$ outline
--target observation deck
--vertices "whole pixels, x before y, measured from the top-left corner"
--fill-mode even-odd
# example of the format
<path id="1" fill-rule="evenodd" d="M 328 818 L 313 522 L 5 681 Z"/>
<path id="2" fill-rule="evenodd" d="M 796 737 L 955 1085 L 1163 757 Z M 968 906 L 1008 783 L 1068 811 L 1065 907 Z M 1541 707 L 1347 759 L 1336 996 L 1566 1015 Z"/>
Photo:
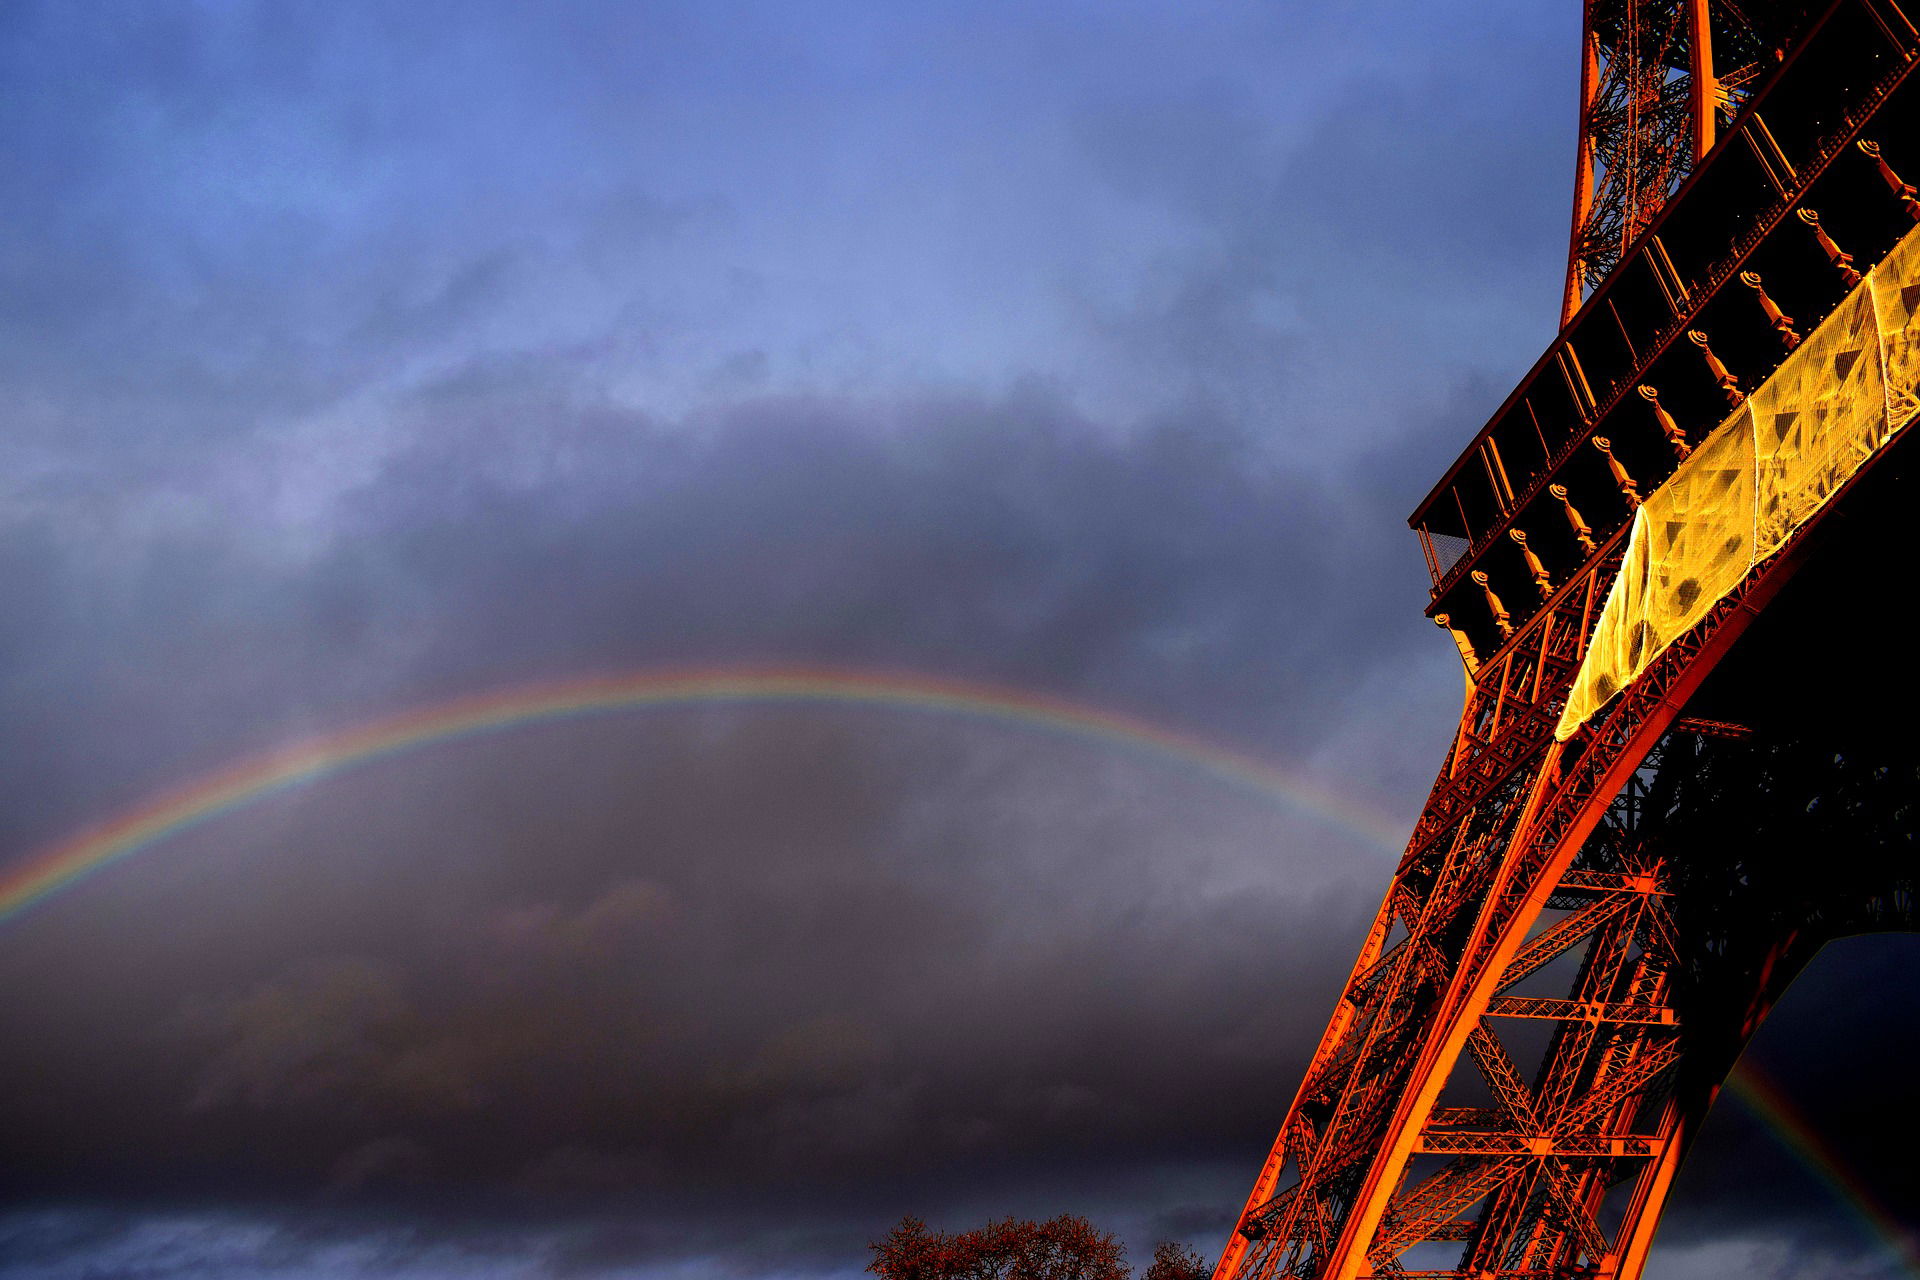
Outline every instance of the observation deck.
<path id="1" fill-rule="evenodd" d="M 1596 561 L 1619 551 L 1640 503 L 1789 356 L 1920 219 L 1920 84 L 1920 30 L 1888 0 L 1840 0 L 1811 22 L 1805 36 L 1749 97 L 1739 114 L 1410 517 L 1421 540 L 1433 584 L 1427 615 L 1452 632 L 1470 668 L 1492 661 L 1529 631 L 1528 621 L 1587 580 Z"/>

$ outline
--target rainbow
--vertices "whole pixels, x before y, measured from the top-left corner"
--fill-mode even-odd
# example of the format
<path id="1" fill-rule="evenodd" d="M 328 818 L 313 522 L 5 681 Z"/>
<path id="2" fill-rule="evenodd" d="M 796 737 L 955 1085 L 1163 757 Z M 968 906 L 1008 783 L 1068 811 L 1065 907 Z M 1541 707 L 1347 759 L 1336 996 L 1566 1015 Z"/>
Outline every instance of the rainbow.
<path id="1" fill-rule="evenodd" d="M 0 924 L 102 870 L 175 835 L 270 795 L 431 744 L 539 723 L 583 716 L 673 707 L 824 704 L 937 714 L 1019 727 L 1115 747 L 1177 764 L 1296 808 L 1392 853 L 1404 843 L 1403 829 L 1304 779 L 1253 758 L 1128 715 L 1079 705 L 1031 692 L 920 675 L 797 668 L 754 668 L 632 673 L 526 685 L 456 698 L 272 750 L 155 796 L 119 815 L 0 870 Z"/>
<path id="2" fill-rule="evenodd" d="M 1728 1077 L 1727 1088 L 1792 1155 L 1821 1182 L 1865 1229 L 1884 1244 L 1910 1276 L 1920 1276 L 1920 1245 L 1858 1176 L 1849 1171 L 1842 1160 L 1774 1083 L 1754 1065 L 1743 1063 Z"/>

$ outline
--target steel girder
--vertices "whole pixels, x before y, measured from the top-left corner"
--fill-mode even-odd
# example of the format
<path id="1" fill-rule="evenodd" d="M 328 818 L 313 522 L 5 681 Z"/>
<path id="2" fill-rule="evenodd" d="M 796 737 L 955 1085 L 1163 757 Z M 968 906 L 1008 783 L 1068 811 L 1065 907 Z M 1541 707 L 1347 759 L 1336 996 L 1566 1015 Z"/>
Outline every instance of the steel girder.
<path id="1" fill-rule="evenodd" d="M 1586 292 L 1611 272 L 1682 180 L 1710 149 L 1724 125 L 1732 120 L 1767 70 L 1781 59 L 1809 18 L 1810 5 L 1788 0 L 1585 0 L 1575 196 L 1562 322 L 1573 316 Z"/>
<path id="2" fill-rule="evenodd" d="M 1216 1280 L 1389 1275 L 1637 1278 L 1677 1168 L 1740 1049 L 1793 976 L 1828 936 L 1915 923 L 1912 858 L 1877 864 L 1871 877 L 1765 898 L 1766 876 L 1725 854 L 1766 845 L 1749 812 L 1713 809 L 1718 797 L 1792 792 L 1793 772 L 1769 774 L 1779 745 L 1752 741 L 1742 726 L 1682 716 L 1689 700 L 1807 557 L 1808 540 L 1885 460 L 1867 466 L 1784 549 L 1763 562 L 1568 743 L 1551 734 L 1626 546 L 1623 526 L 1565 581 L 1474 670 L 1459 730 L 1341 996 L 1215 1272 Z M 1579 195 L 1568 294 L 1570 306 L 1636 236 L 1807 17 L 1806 6 L 1706 0 L 1588 0 Z M 1458 1255 L 1448 1269 L 1415 1270 L 1437 1244 Z M 1819 775 L 1835 796 L 1861 782 Z M 1824 158 L 1860 125 L 1850 113 Z M 1691 315 L 1673 299 L 1675 333 Z"/>
<path id="3" fill-rule="evenodd" d="M 1637 1277 L 1678 1164 L 1739 1051 L 1786 984 L 1830 935 L 1913 924 L 1912 878 L 1877 875 L 1824 896 L 1796 891 L 1761 909 L 1750 870 L 1698 855 L 1710 785 L 1778 788 L 1739 726 L 1681 718 L 1688 699 L 1802 563 L 1815 522 L 1749 576 L 1589 726 L 1563 745 L 1548 732 L 1619 558 L 1618 545 L 1599 554 L 1479 671 L 1445 768 L 1217 1270 L 1217 1280 L 1384 1274 Z M 1457 1270 L 1406 1271 L 1407 1251 L 1440 1243 L 1461 1248 Z M 1546 1030 L 1545 1047 L 1524 1070 L 1510 1047 L 1520 1023 Z M 1708 828 L 1716 848 L 1748 846 L 1724 813 Z M 1447 1091 L 1477 1094 L 1472 1105 L 1440 1105 Z"/>

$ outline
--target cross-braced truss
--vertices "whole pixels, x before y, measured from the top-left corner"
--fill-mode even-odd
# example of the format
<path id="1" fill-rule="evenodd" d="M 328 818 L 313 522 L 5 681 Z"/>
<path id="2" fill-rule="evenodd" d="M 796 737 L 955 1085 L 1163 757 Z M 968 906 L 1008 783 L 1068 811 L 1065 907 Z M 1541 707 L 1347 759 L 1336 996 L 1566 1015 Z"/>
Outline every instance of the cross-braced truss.
<path id="1" fill-rule="evenodd" d="M 1638 1277 L 1680 1161 L 1740 1050 L 1797 971 L 1830 936 L 1916 924 L 1910 785 L 1920 774 L 1920 746 L 1813 744 L 1702 718 L 1690 701 L 1804 563 L 1833 512 L 1892 510 L 1871 474 L 1898 476 L 1882 451 L 1564 743 L 1553 735 L 1631 536 L 1626 522 L 1595 530 L 1578 511 L 1616 489 L 1629 511 L 1644 499 L 1612 448 L 1656 421 L 1681 459 L 1692 444 L 1657 405 L 1637 426 L 1618 406 L 1688 384 L 1664 345 L 1715 306 L 1715 333 L 1741 332 L 1723 290 L 1793 208 L 1818 232 L 1818 215 L 1803 204 L 1816 182 L 1862 233 L 1882 218 L 1881 241 L 1920 220 L 1920 198 L 1862 131 L 1920 62 L 1920 29 L 1890 0 L 1836 0 L 1814 19 L 1794 0 L 1587 0 L 1580 171 L 1569 304 L 1643 233 L 1637 296 L 1609 281 L 1601 323 L 1582 314 L 1556 347 L 1575 425 L 1534 412 L 1556 403 L 1531 376 L 1415 517 L 1423 533 L 1447 495 L 1467 561 L 1435 569 L 1434 616 L 1459 644 L 1471 678 L 1459 729 L 1332 1016 L 1215 1272 L 1216 1280 L 1399 1274 L 1475 1278 Z M 1701 218 L 1655 215 L 1749 94 L 1759 94 L 1736 128 L 1766 189 L 1720 247 L 1695 242 L 1676 268 L 1662 239 L 1700 238 Z M 1824 288 L 1811 269 L 1858 286 L 1852 257 L 1820 232 L 1792 249 L 1767 240 L 1772 275 L 1811 296 Z M 1757 87 L 1762 74 L 1801 29 L 1809 32 L 1775 82 L 1832 89 L 1790 136 L 1796 169 L 1761 118 L 1779 93 Z M 1508 531 L 1539 601 L 1511 610 L 1495 591 Z M 1540 441 L 1533 472 L 1513 478 L 1494 446 L 1519 439 L 1500 430 L 1521 414 Z M 1698 333 L 1701 405 L 1745 394 Z M 1533 551 L 1563 521 L 1584 558 L 1562 578 Z M 1569 334 L 1615 363 L 1612 381 L 1592 390 Z M 1750 364 L 1789 335 L 1776 323 L 1745 338 Z M 1699 190 L 1727 192 L 1728 149 L 1711 158 Z M 1611 469 L 1582 479 L 1574 457 L 1590 439 Z M 1834 584 L 1848 558 L 1829 551 L 1807 580 Z M 1468 491 L 1467 458 L 1479 458 L 1494 507 Z M 1449 611 L 1478 597 L 1491 625 L 1463 626 Z M 1803 851 L 1824 850 L 1822 876 L 1805 876 Z M 1622 309 L 1658 331 L 1637 345 Z M 1635 464 L 1644 480 L 1660 454 L 1642 445 Z M 1738 287 L 1760 299 L 1758 271 L 1748 269 Z M 1857 150 L 1856 177 L 1832 167 Z M 1889 773 L 1886 751 L 1911 755 Z"/>
<path id="2" fill-rule="evenodd" d="M 1798 545 L 1760 567 L 1591 726 L 1562 747 L 1549 731 L 1618 553 L 1604 551 L 1480 672 L 1457 740 L 1216 1276 L 1250 1278 L 1395 1274 L 1472 1277 L 1637 1276 L 1677 1164 L 1734 1058 L 1789 980 L 1831 935 L 1915 924 L 1909 826 L 1893 822 L 1899 853 L 1815 894 L 1797 877 L 1780 893 L 1755 860 L 1767 842 L 1750 807 L 1757 795 L 1773 796 L 1774 840 L 1792 840 L 1781 823 L 1842 784 L 1868 788 L 1887 771 L 1868 761 L 1853 779 L 1821 775 L 1740 727 L 1680 717 L 1688 698 L 1801 562 Z M 1438 1271 L 1410 1268 L 1408 1252 L 1448 1244 L 1458 1260 Z M 1865 817 L 1840 835 L 1862 848 L 1891 837 Z M 1891 802 L 1837 806 L 1854 816 L 1896 813 Z"/>
<path id="3" fill-rule="evenodd" d="M 1611 272 L 1685 176 L 1711 148 L 1724 126 L 1735 118 L 1763 73 L 1781 58 L 1807 20 L 1809 5 L 1785 0 L 1586 0 L 1575 199 L 1563 322 L 1575 312 L 1586 292 Z"/>

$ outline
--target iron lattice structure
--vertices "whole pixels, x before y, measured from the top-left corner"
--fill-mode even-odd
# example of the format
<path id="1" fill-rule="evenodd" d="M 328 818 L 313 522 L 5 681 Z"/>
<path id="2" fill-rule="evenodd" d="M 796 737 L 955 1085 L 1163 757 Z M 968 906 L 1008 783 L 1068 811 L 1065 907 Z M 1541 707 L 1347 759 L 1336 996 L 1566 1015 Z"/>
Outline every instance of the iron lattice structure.
<path id="1" fill-rule="evenodd" d="M 1781 60 L 1808 19 L 1808 4 L 1743 0 L 1585 0 L 1575 198 L 1563 321 L 1569 320 L 1588 290 L 1607 276 L 1659 211 L 1677 185 L 1711 150 L 1723 125 L 1735 118 L 1763 75 Z"/>
<path id="2" fill-rule="evenodd" d="M 1915 927 L 1914 839 L 1920 748 L 1878 726 L 1910 722 L 1884 705 L 1898 689 L 1840 691 L 1776 669 L 1834 645 L 1833 618 L 1870 626 L 1861 602 L 1887 595 L 1873 569 L 1911 500 L 1909 428 L 1565 742 L 1553 735 L 1629 541 L 1632 513 L 1663 479 L 1920 220 L 1920 193 L 1900 175 L 1920 168 L 1920 32 L 1895 0 L 1841 0 L 1816 7 L 1708 0 L 1587 0 L 1579 188 L 1569 278 L 1571 321 L 1413 516 L 1435 584 L 1428 613 L 1458 644 L 1470 681 L 1459 731 L 1215 1273 L 1216 1280 L 1404 1274 L 1442 1278 L 1638 1277 L 1680 1162 L 1739 1053 L 1786 986 L 1827 940 L 1852 932 Z"/>

